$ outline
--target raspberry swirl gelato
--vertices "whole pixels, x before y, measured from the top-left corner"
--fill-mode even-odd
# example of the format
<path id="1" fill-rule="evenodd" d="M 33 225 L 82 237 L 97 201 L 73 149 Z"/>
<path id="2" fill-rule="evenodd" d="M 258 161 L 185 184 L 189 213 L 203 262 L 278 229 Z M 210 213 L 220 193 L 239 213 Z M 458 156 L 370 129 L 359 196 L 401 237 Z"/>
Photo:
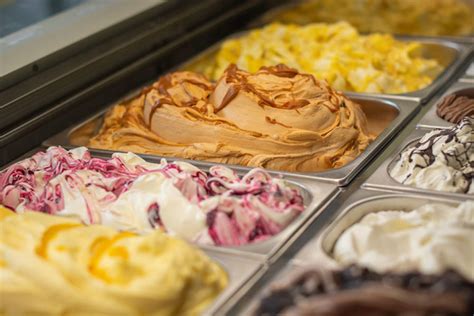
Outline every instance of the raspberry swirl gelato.
<path id="1" fill-rule="evenodd" d="M 230 246 L 262 241 L 280 232 L 296 218 L 304 209 L 303 199 L 298 190 L 289 186 L 284 180 L 270 177 L 263 169 L 253 169 L 241 178 L 232 170 L 222 166 L 213 166 L 207 173 L 186 162 L 167 163 L 164 159 L 159 164 L 149 163 L 132 153 L 115 153 L 110 159 L 92 158 L 86 148 L 82 147 L 68 151 L 59 147 L 51 147 L 45 152 L 40 152 L 27 159 L 12 165 L 0 174 L 0 203 L 19 212 L 27 209 L 57 215 L 77 217 L 87 224 L 105 224 L 121 230 L 127 230 L 141 233 L 160 228 L 170 233 L 201 244 Z"/>

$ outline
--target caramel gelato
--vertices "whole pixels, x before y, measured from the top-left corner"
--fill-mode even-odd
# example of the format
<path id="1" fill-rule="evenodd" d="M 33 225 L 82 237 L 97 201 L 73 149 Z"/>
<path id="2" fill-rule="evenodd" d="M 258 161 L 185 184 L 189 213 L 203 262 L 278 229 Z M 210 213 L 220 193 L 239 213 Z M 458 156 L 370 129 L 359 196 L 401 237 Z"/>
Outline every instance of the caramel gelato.
<path id="1" fill-rule="evenodd" d="M 116 105 L 107 115 L 99 134 L 90 140 L 89 146 L 104 149 L 130 151 L 249 166 L 256 166 L 285 171 L 317 171 L 341 167 L 356 158 L 375 137 L 368 132 L 366 117 L 360 106 L 333 89 L 324 81 L 317 80 L 312 75 L 304 74 L 283 65 L 262 68 L 255 73 L 249 73 L 231 65 L 215 85 L 202 75 L 190 72 L 174 72 L 161 78 L 137 97 L 127 103 Z"/>
<path id="2" fill-rule="evenodd" d="M 26 212 L 18 215 L 8 210 L 0 205 L 0 228 L 2 235 L 0 242 L 0 315 L 81 315 L 86 316 L 125 315 L 129 316 L 150 315 L 158 316 L 173 315 L 199 315 L 227 285 L 227 276 L 223 269 L 203 253 L 179 239 L 170 237 L 158 230 L 142 236 L 126 232 L 119 232 L 111 228 L 99 225 L 83 226 L 79 221 L 65 217 L 54 216 L 38 212 Z"/>
<path id="3" fill-rule="evenodd" d="M 402 34 L 437 36 L 438 35 L 474 35 L 474 25 L 472 18 L 474 11 L 472 1 L 454 0 L 433 0 L 427 1 L 403 0 L 309 0 L 273 14 L 268 15 L 265 20 L 304 24 L 315 22 L 324 22 L 331 23 L 341 21 L 346 21 L 352 24 L 361 32 L 382 32 Z"/>

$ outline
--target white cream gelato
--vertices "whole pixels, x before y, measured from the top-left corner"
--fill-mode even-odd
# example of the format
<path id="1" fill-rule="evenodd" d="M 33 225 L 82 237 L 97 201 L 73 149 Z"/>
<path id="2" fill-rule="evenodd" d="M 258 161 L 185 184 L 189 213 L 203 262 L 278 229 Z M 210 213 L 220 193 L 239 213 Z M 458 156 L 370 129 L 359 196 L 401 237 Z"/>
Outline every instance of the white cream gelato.
<path id="1" fill-rule="evenodd" d="M 345 230 L 336 242 L 333 252 L 334 258 L 339 262 L 345 265 L 356 263 L 367 267 L 379 272 L 386 272 L 390 271 L 403 272 L 414 270 L 429 274 L 438 274 L 449 268 L 456 270 L 470 280 L 474 280 L 474 202 L 464 202 L 456 208 L 441 204 L 426 204 L 410 212 L 400 211 L 381 211 L 368 214 L 359 222 Z"/>

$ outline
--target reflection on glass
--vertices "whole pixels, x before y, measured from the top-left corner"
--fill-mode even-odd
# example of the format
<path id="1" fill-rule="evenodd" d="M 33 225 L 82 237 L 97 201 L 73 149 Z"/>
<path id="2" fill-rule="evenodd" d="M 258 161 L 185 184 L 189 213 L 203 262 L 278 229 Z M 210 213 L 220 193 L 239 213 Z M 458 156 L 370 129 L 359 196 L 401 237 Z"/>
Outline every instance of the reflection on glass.
<path id="1" fill-rule="evenodd" d="M 20 30 L 28 26 L 32 25 L 80 4 L 88 0 L 0 0 L 0 38 Z"/>

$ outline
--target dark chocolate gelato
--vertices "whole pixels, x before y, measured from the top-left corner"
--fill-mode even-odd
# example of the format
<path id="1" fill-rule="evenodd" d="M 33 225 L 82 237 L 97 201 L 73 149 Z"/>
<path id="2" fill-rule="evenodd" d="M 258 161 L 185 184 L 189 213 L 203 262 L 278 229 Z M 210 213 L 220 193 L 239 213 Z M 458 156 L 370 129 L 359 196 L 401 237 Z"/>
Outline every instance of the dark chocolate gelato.
<path id="1" fill-rule="evenodd" d="M 347 315 L 355 316 L 360 315 L 368 316 L 399 315 L 421 316 L 430 315 L 474 315 L 474 283 L 470 282 L 455 272 L 450 271 L 438 276 L 417 273 L 395 274 L 379 274 L 357 266 L 350 266 L 340 271 L 333 271 L 318 269 L 310 269 L 298 274 L 284 284 L 274 285 L 260 303 L 255 313 L 257 315 L 322 315 L 326 316 Z"/>
<path id="2" fill-rule="evenodd" d="M 462 95 L 450 94 L 442 99 L 437 105 L 437 115 L 441 118 L 449 122 L 456 124 L 460 123 L 463 118 L 467 116 L 474 116 L 474 98 Z"/>

